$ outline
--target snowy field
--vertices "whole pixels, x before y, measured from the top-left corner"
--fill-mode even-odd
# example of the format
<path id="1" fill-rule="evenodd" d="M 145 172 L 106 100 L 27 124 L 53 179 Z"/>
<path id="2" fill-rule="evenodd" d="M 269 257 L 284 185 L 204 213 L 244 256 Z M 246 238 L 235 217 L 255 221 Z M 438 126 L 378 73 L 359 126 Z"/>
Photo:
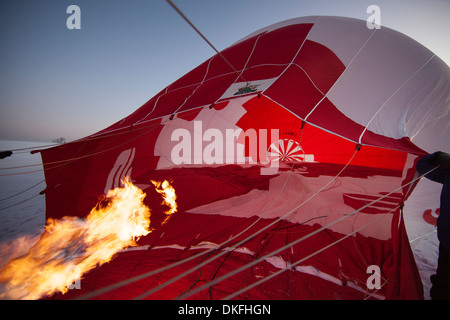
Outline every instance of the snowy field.
<path id="1" fill-rule="evenodd" d="M 40 154 L 30 154 L 30 149 L 22 150 L 18 149 L 48 145 L 48 143 L 7 141 L 0 141 L 0 151 L 15 150 L 12 156 L 0 160 L 0 267 L 7 263 L 12 257 L 25 253 L 30 246 L 38 239 L 43 230 L 45 223 L 45 196 L 39 193 L 46 187 Z M 439 207 L 439 198 L 441 186 L 426 179 L 422 179 L 405 205 L 404 218 L 410 241 L 424 286 L 425 299 L 429 299 L 429 290 L 431 285 L 429 277 L 435 273 L 438 254 L 438 243 L 435 227 L 424 222 L 423 215 L 424 211 L 430 208 L 434 209 Z M 15 246 L 18 250 L 12 250 Z"/>

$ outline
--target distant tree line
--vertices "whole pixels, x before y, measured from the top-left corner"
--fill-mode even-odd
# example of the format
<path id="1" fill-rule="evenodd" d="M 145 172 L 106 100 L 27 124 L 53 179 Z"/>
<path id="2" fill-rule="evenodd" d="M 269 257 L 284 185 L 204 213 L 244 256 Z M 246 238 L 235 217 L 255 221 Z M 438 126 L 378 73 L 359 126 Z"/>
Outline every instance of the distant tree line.
<path id="1" fill-rule="evenodd" d="M 60 137 L 52 140 L 53 143 L 63 144 L 67 141 L 66 140 L 64 137 Z"/>

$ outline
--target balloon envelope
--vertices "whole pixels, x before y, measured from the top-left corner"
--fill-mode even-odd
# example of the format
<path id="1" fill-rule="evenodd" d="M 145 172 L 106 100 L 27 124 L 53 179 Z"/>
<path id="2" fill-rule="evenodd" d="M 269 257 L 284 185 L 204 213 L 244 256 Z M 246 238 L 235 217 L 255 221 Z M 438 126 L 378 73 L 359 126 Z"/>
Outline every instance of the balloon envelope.
<path id="1" fill-rule="evenodd" d="M 151 233 L 139 240 L 139 246 L 119 253 L 111 262 L 84 275 L 80 287 L 56 298 L 80 297 L 103 287 L 153 271 L 149 276 L 95 296 L 101 299 L 130 299 L 138 296 L 150 299 L 171 299 L 186 296 L 190 299 L 221 299 L 233 294 L 239 299 L 423 299 L 423 289 L 403 222 L 402 208 L 414 185 L 415 163 L 424 154 L 437 150 L 448 150 L 449 120 L 450 73 L 448 66 L 426 48 L 404 35 L 388 28 L 368 30 L 365 21 L 341 17 L 314 16 L 287 20 L 257 31 L 221 52 L 237 73 L 217 54 L 167 87 L 129 116 L 99 132 L 80 140 L 42 151 L 47 185 L 46 198 L 47 217 L 86 216 L 102 195 L 112 188 L 119 187 L 126 176 L 147 194 L 145 201 L 151 210 Z M 164 224 L 166 207 L 151 181 L 170 180 L 176 191 L 178 210 Z M 374 265 L 382 274 L 373 274 Z M 275 277 L 270 275 L 285 270 Z"/>

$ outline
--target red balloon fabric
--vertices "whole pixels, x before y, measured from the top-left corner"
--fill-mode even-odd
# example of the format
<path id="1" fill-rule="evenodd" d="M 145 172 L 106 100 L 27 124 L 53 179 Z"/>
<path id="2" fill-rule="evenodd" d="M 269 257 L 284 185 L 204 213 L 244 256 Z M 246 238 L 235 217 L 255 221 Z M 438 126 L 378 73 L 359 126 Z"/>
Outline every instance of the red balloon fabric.
<path id="1" fill-rule="evenodd" d="M 217 54 L 167 87 L 126 118 L 95 134 L 42 152 L 47 186 L 45 190 L 47 217 L 86 216 L 108 190 L 119 186 L 126 176 L 147 194 L 145 202 L 151 210 L 151 233 L 139 240 L 139 246 L 118 253 L 112 261 L 85 274 L 79 288 L 51 298 L 66 299 L 81 297 L 99 299 L 222 299 L 227 297 L 239 299 L 423 299 L 422 286 L 403 222 L 402 207 L 414 186 L 415 164 L 421 156 L 441 146 L 436 127 L 449 133 L 448 105 L 450 72 L 448 66 L 426 48 L 404 35 L 388 28 L 368 30 L 365 21 L 341 17 L 313 16 L 284 21 L 255 32 L 221 52 L 237 73 Z M 178 211 L 163 225 L 166 207 L 150 180 L 170 180 L 177 193 Z"/>

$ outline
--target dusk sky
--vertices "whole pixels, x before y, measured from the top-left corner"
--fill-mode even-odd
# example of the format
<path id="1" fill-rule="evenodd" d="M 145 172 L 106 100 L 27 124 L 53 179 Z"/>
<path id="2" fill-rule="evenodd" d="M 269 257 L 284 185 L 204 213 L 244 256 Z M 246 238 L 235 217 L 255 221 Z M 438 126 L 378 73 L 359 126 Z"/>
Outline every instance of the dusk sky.
<path id="1" fill-rule="evenodd" d="M 0 139 L 50 142 L 53 138 L 64 137 L 69 141 L 94 133 L 118 121 L 138 108 L 165 87 L 215 54 L 215 53 L 164 0 L 38 0 L 0 0 Z M 424 45 L 450 65 L 450 0 L 369 0 L 226 0 L 172 0 L 219 50 L 223 50 L 245 36 L 265 26 L 290 18 L 313 15 L 330 15 L 351 17 L 365 20 L 371 15 L 366 12 L 368 6 L 374 4 L 381 8 L 381 25 L 402 32 Z M 65 22 L 71 15 L 65 12 L 70 5 L 77 5 L 81 10 L 81 30 L 69 30 Z"/>

